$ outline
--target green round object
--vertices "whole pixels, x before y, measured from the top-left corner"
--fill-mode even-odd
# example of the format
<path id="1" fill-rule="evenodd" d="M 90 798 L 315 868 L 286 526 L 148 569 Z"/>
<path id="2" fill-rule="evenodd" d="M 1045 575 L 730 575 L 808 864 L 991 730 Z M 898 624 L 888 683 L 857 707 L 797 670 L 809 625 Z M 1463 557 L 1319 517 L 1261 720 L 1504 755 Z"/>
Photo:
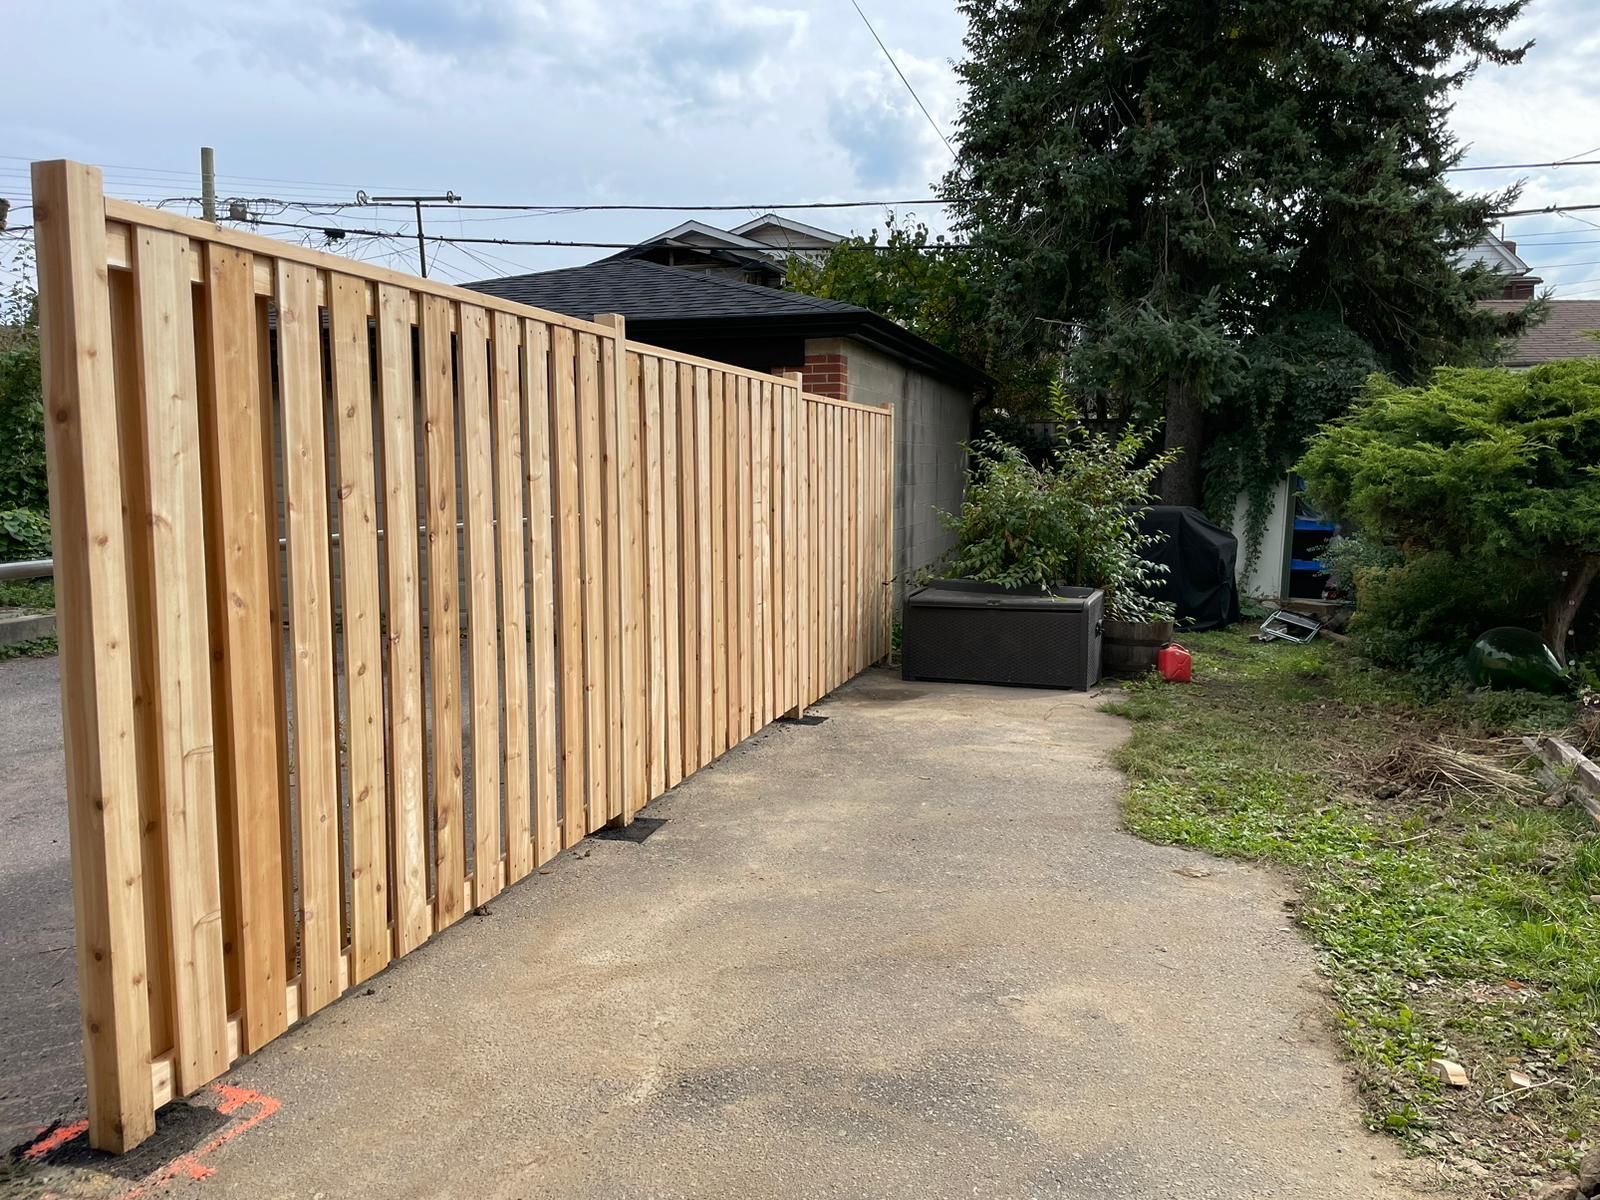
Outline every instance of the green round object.
<path id="1" fill-rule="evenodd" d="M 1525 689 L 1547 694 L 1558 694 L 1570 689 L 1571 681 L 1548 646 L 1538 634 L 1519 627 L 1496 627 L 1485 632 L 1473 644 L 1466 657 L 1467 670 L 1474 684 L 1495 689 Z"/>

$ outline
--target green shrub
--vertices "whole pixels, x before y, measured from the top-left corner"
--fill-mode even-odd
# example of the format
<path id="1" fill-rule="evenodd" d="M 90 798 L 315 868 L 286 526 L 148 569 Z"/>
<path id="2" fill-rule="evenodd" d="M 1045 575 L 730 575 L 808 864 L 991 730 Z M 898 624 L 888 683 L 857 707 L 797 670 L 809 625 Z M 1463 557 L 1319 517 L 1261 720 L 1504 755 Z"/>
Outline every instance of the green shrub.
<path id="1" fill-rule="evenodd" d="M 1360 545 L 1335 549 L 1336 571 L 1346 571 L 1355 587 L 1358 609 L 1353 628 L 1375 656 L 1392 663 L 1445 663 L 1455 659 L 1479 631 L 1500 623 L 1538 627 L 1560 657 L 1571 657 L 1575 647 L 1569 636 L 1600 563 L 1600 360 L 1554 363 L 1521 373 L 1502 369 L 1442 368 L 1423 386 L 1402 388 L 1375 376 L 1348 416 L 1322 429 L 1297 467 L 1318 507 L 1360 530 Z"/>
<path id="2" fill-rule="evenodd" d="M 1125 621 L 1171 619 L 1173 606 L 1152 600 L 1143 593 L 1166 568 L 1151 563 L 1142 552 L 1155 540 L 1140 532 L 1135 510 L 1152 502 L 1155 479 L 1173 457 L 1164 453 L 1147 457 L 1149 434 L 1132 429 L 1114 440 L 1064 426 L 1046 466 L 1036 466 L 1022 449 L 993 437 L 980 437 L 969 449 L 974 457 L 965 500 L 959 514 L 940 514 L 958 539 L 945 568 L 956 576 L 1014 587 L 1029 586 L 1045 589 L 1054 584 L 1102 588 L 1108 615 Z M 1052 389 L 1053 403 L 1063 404 L 1060 385 Z"/>

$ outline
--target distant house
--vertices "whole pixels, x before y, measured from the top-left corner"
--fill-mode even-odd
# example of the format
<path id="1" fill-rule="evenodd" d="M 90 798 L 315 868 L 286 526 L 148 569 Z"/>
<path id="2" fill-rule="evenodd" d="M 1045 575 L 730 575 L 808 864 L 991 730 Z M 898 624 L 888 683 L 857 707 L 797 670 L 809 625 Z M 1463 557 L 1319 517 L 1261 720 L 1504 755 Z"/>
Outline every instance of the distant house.
<path id="1" fill-rule="evenodd" d="M 1517 253 L 1516 242 L 1503 239 L 1486 231 L 1482 239 L 1463 253 L 1458 261 L 1462 269 L 1478 263 L 1502 277 L 1502 284 L 1499 298 L 1508 301 L 1525 301 L 1535 297 L 1538 286 L 1544 282 Z"/>
<path id="2" fill-rule="evenodd" d="M 1589 335 L 1600 332 L 1600 300 L 1571 300 L 1553 299 L 1546 302 L 1549 315 L 1541 323 L 1529 329 L 1514 341 L 1502 361 L 1508 367 L 1525 368 L 1549 362 L 1581 358 L 1600 358 L 1600 341 Z M 1525 301 L 1504 299 L 1484 301 L 1482 306 L 1498 312 L 1507 313 L 1519 311 Z"/>
<path id="3" fill-rule="evenodd" d="M 641 260 L 774 288 L 782 286 L 785 262 L 792 254 L 815 261 L 821 259 L 845 236 L 775 214 L 769 213 L 726 230 L 698 221 L 686 221 L 613 256 L 611 260 L 624 259 Z"/>
<path id="4" fill-rule="evenodd" d="M 529 305 L 587 319 L 599 313 L 622 313 L 632 339 L 764 372 L 800 371 L 806 391 L 893 409 L 896 423 L 896 602 L 910 573 L 932 565 L 954 542 L 935 510 L 956 511 L 964 495 L 966 467 L 965 443 L 972 437 L 975 396 L 988 385 L 987 375 L 890 320 L 862 307 L 735 280 L 719 269 L 663 265 L 644 257 L 619 256 L 584 266 L 482 281 L 467 286 Z"/>

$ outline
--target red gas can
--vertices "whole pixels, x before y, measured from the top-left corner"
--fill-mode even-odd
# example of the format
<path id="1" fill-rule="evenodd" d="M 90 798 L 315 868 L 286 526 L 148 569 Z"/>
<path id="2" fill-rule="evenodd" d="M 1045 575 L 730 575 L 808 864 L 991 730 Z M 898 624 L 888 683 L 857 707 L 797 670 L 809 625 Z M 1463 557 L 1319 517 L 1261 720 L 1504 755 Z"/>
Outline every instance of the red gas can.
<path id="1" fill-rule="evenodd" d="M 1157 666 L 1162 677 L 1169 682 L 1190 682 L 1192 677 L 1192 661 L 1190 652 L 1177 643 L 1169 643 L 1159 650 L 1157 656 Z"/>

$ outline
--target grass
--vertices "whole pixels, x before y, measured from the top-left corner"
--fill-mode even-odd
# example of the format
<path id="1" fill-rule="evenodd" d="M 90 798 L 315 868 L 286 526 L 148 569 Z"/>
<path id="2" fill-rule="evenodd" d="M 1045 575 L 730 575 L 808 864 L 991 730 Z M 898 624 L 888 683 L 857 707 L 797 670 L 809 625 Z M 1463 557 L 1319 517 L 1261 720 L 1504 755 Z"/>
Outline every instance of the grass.
<path id="1" fill-rule="evenodd" d="M 1563 726 L 1573 716 L 1571 703 L 1516 692 L 1429 698 L 1404 676 L 1365 667 L 1339 646 L 1252 643 L 1241 631 L 1186 638 L 1195 656 L 1195 683 L 1184 688 L 1149 679 L 1134 683 L 1108 708 L 1135 722 L 1120 761 L 1131 777 L 1125 819 L 1139 836 L 1284 868 L 1299 883 L 1295 917 L 1319 949 L 1370 1122 L 1441 1160 L 1441 1169 L 1495 1196 L 1524 1195 L 1533 1180 L 1558 1174 L 1574 1161 L 1582 1139 L 1600 1120 L 1597 1037 L 1600 1032 L 1600 838 L 1582 811 L 1491 792 L 1434 792 L 1373 778 L 1372 763 L 1406 738 L 1477 737 Z M 1470 1089 L 1446 1088 L 1427 1068 L 1434 1057 L 1454 1058 L 1470 1070 Z M 1526 1072 L 1540 1086 L 1520 1091 L 1506 1081 L 1508 1069 Z"/>

